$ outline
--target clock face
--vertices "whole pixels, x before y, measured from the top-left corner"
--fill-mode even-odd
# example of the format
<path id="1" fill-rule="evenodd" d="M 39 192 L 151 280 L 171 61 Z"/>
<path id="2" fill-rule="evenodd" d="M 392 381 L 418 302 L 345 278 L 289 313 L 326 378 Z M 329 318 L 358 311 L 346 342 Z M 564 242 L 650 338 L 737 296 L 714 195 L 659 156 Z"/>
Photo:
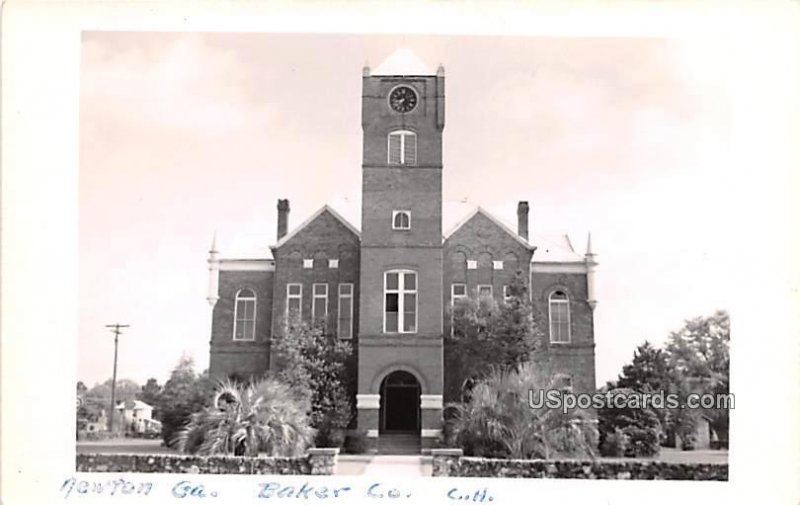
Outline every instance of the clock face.
<path id="1" fill-rule="evenodd" d="M 399 86 L 392 90 L 389 96 L 389 104 L 394 111 L 401 113 L 405 113 L 409 112 L 415 108 L 418 101 L 416 92 L 412 88 L 405 86 Z"/>

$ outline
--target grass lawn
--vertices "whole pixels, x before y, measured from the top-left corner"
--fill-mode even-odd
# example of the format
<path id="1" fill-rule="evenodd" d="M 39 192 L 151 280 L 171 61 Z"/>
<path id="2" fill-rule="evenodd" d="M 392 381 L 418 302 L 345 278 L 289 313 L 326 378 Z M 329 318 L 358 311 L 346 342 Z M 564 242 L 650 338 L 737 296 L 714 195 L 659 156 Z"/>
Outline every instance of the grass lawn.
<path id="1" fill-rule="evenodd" d="M 160 439 L 141 439 L 122 438 L 118 439 L 95 441 L 80 441 L 76 442 L 76 451 L 78 454 L 85 453 L 93 453 L 112 454 L 116 453 L 157 454 L 177 454 L 177 451 L 164 447 Z"/>

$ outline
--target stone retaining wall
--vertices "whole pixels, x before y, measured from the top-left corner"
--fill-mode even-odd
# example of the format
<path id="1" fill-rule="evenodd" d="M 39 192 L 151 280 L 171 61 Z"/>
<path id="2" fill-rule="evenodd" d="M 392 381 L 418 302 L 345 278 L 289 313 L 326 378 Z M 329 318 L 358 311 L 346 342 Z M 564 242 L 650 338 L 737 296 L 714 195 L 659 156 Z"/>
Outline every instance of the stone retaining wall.
<path id="1" fill-rule="evenodd" d="M 611 479 L 660 480 L 707 480 L 728 481 L 728 464 L 689 463 L 683 464 L 644 460 L 640 461 L 609 461 L 601 460 L 593 461 L 571 460 L 512 460 L 463 457 L 461 449 L 434 449 L 432 453 L 433 457 L 433 477 L 481 477 Z"/>
<path id="2" fill-rule="evenodd" d="M 338 449 L 310 449 L 305 457 L 290 458 L 223 456 L 207 456 L 164 454 L 76 454 L 76 471 L 81 472 L 130 472 L 155 473 L 235 474 L 245 475 L 252 474 L 315 475 L 331 475 L 335 473 Z"/>

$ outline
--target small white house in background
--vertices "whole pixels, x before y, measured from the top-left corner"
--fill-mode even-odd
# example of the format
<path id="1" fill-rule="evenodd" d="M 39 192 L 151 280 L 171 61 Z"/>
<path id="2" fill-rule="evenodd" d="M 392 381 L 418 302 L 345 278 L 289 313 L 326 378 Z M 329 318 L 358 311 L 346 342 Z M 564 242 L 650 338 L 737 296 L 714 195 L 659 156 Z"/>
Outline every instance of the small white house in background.
<path id="1" fill-rule="evenodd" d="M 139 400 L 127 400 L 129 401 L 119 403 L 114 409 L 122 416 L 126 428 L 131 427 L 136 433 L 160 432 L 162 423 L 152 418 L 153 407 Z"/>

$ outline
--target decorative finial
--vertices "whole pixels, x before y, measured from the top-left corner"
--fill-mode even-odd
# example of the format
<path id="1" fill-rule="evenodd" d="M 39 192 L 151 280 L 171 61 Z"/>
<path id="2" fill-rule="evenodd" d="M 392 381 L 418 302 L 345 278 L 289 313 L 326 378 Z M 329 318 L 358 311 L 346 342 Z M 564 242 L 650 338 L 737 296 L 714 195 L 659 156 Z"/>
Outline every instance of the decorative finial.
<path id="1" fill-rule="evenodd" d="M 367 60 L 365 63 L 362 69 L 362 75 L 365 77 L 369 77 L 371 74 L 371 70 Z"/>
<path id="2" fill-rule="evenodd" d="M 592 248 L 592 236 L 590 231 L 588 234 L 586 250 L 586 254 L 584 254 L 588 257 L 594 256 L 594 254 Z"/>
<path id="3" fill-rule="evenodd" d="M 216 229 L 213 234 L 212 240 L 210 248 L 209 253 L 217 253 L 216 243 L 217 239 L 217 234 Z"/>
<path id="4" fill-rule="evenodd" d="M 437 69 L 437 76 L 442 77 L 445 75 L 445 70 L 443 64 L 439 64 L 438 68 Z"/>

